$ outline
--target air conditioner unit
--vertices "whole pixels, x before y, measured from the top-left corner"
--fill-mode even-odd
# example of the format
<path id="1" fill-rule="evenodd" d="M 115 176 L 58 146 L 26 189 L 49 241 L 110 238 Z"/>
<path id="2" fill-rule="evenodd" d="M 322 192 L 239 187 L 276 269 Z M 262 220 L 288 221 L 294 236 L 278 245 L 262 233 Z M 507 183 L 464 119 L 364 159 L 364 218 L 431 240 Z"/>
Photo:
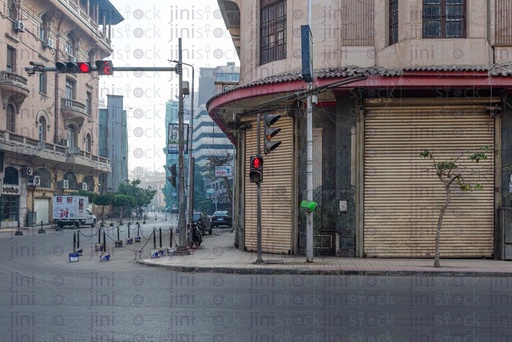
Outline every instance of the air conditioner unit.
<path id="1" fill-rule="evenodd" d="M 20 20 L 15 20 L 14 23 L 14 30 L 17 32 L 24 32 L 25 28 L 25 27 L 24 23 Z"/>
<path id="2" fill-rule="evenodd" d="M 31 176 L 33 172 L 32 168 L 30 167 L 23 167 L 21 170 L 22 177 L 23 176 Z"/>
<path id="3" fill-rule="evenodd" d="M 30 179 L 29 180 L 28 185 L 33 186 L 40 186 L 40 176 L 35 176 Z"/>
<path id="4" fill-rule="evenodd" d="M 53 48 L 54 46 L 54 41 L 50 38 L 48 38 L 43 41 L 43 45 L 44 47 Z"/>
<path id="5" fill-rule="evenodd" d="M 68 189 L 69 187 L 69 181 L 67 180 L 62 180 L 58 182 L 58 187 L 61 189 Z"/>
<path id="6" fill-rule="evenodd" d="M 82 189 L 83 191 L 87 191 L 88 190 L 88 186 L 87 183 L 83 182 L 82 183 Z"/>

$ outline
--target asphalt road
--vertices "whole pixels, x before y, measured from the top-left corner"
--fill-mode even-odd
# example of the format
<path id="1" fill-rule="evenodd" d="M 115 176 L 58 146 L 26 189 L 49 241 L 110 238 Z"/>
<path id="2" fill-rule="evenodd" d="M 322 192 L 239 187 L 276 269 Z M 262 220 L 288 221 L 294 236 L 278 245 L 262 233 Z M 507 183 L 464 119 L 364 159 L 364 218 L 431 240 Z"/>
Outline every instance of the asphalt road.
<path id="1" fill-rule="evenodd" d="M 136 263 L 133 248 L 112 249 L 112 261 L 102 263 L 93 247 L 97 242 L 96 230 L 84 228 L 80 242 L 85 251 L 79 262 L 69 262 L 68 253 L 72 251 L 73 230 L 64 230 L 61 234 L 48 229 L 46 234 L 26 234 L 20 237 L 0 237 L 0 341 L 212 341 L 216 342 L 231 341 L 326 341 L 512 341 L 512 278 L 491 278 L 417 277 L 257 275 L 178 273 L 155 267 L 146 267 Z M 149 235 L 153 228 L 148 221 L 145 236 Z M 152 226 L 169 228 L 159 222 Z M 144 252 L 151 248 L 151 239 Z"/>

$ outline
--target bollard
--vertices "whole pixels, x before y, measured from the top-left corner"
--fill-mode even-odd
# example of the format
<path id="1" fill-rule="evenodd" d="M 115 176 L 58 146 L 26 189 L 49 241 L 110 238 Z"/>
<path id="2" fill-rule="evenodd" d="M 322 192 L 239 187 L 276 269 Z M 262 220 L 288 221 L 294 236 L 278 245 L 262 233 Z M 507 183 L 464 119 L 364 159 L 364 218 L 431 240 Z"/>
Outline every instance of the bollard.
<path id="1" fill-rule="evenodd" d="M 20 221 L 18 220 L 17 232 L 16 230 L 15 235 L 16 236 L 23 236 L 23 232 L 21 230 L 20 225 Z"/>
<path id="2" fill-rule="evenodd" d="M 122 247 L 122 240 L 120 240 L 120 229 L 118 225 L 117 227 L 117 240 L 115 242 L 115 247 L 117 248 Z"/>
<path id="3" fill-rule="evenodd" d="M 156 249 L 156 228 L 154 228 L 153 231 L 153 235 L 154 249 Z"/>
<path id="4" fill-rule="evenodd" d="M 41 221 L 41 226 L 38 232 L 39 234 L 42 233 L 46 233 L 43 227 L 43 221 Z"/>
<path id="5" fill-rule="evenodd" d="M 76 231 L 78 232 L 75 232 L 77 237 L 77 241 L 76 248 L 79 249 L 80 247 L 80 230 Z"/>
<path id="6" fill-rule="evenodd" d="M 76 250 L 77 236 L 76 232 L 75 231 L 73 234 L 73 252 L 77 251 Z"/>
<path id="7" fill-rule="evenodd" d="M 161 249 L 162 247 L 162 228 L 159 228 L 159 245 Z"/>
<path id="8" fill-rule="evenodd" d="M 103 252 L 106 252 L 107 251 L 106 246 L 106 232 L 103 232 Z"/>
<path id="9" fill-rule="evenodd" d="M 98 242 L 95 246 L 95 250 L 98 251 L 103 251 L 103 245 L 101 243 L 101 228 L 99 228 L 98 231 Z"/>
<path id="10" fill-rule="evenodd" d="M 170 233 L 170 247 L 173 247 L 173 229 L 171 226 Z"/>
<path id="11" fill-rule="evenodd" d="M 130 223 L 129 221 L 127 225 L 128 229 L 128 238 L 130 238 Z"/>

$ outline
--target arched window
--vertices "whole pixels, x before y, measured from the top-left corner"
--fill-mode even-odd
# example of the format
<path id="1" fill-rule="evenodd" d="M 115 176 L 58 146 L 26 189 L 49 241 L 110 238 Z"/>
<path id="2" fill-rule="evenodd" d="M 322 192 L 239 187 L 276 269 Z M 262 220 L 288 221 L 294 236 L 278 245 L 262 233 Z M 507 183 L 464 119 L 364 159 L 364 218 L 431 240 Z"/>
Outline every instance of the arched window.
<path id="1" fill-rule="evenodd" d="M 19 19 L 18 18 L 18 9 L 15 0 L 9 0 L 8 3 L 8 17 L 13 20 Z"/>
<path id="2" fill-rule="evenodd" d="M 77 181 L 76 176 L 73 172 L 66 172 L 64 175 L 64 179 L 69 181 L 69 189 L 75 190 L 79 190 Z"/>
<path id="3" fill-rule="evenodd" d="M 19 185 L 19 173 L 17 169 L 13 167 L 6 167 L 4 171 L 4 178 L 3 180 L 4 184 L 17 185 Z"/>
<path id="4" fill-rule="evenodd" d="M 39 37 L 44 43 L 50 37 L 49 26 L 49 21 L 48 17 L 46 13 L 44 13 L 41 17 L 41 21 L 39 29 Z"/>
<path id="5" fill-rule="evenodd" d="M 34 175 L 40 177 L 40 186 L 43 187 L 47 188 L 51 188 L 51 175 L 49 170 L 45 168 L 40 167 L 35 170 Z"/>
<path id="6" fill-rule="evenodd" d="M 40 116 L 39 121 L 38 119 L 39 129 L 39 140 L 42 141 L 46 141 L 46 118 L 45 120 L 44 116 Z"/>
<path id="7" fill-rule="evenodd" d="M 92 139 L 91 134 L 87 133 L 85 140 L 85 146 L 86 152 L 91 153 L 92 149 Z"/>
<path id="8" fill-rule="evenodd" d="M 16 110 L 13 104 L 8 104 L 6 110 L 6 130 L 11 132 L 15 132 L 15 120 Z"/>
<path id="9" fill-rule="evenodd" d="M 88 191 L 94 192 L 95 188 L 94 179 L 92 176 L 88 175 L 84 177 L 83 182 L 87 184 L 87 187 Z"/>
<path id="10" fill-rule="evenodd" d="M 67 137 L 67 147 L 75 147 L 76 145 L 76 137 L 77 139 L 76 128 L 72 125 L 68 125 L 66 129 Z"/>
<path id="11" fill-rule="evenodd" d="M 74 36 L 70 33 L 68 33 L 68 34 L 66 37 L 66 42 L 65 49 L 68 55 L 75 57 L 78 57 L 76 44 L 76 40 Z"/>

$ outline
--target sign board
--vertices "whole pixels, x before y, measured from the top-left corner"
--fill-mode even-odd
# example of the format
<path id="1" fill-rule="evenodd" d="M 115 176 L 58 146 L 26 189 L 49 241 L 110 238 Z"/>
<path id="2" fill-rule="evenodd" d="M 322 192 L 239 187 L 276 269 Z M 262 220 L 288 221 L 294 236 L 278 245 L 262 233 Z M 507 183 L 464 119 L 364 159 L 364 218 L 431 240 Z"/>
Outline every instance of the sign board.
<path id="1" fill-rule="evenodd" d="M 232 177 L 232 170 L 231 166 L 216 166 L 215 169 L 215 177 Z"/>
<path id="2" fill-rule="evenodd" d="M 168 133 L 167 154 L 179 154 L 179 124 L 174 123 L 170 123 L 168 127 Z M 184 154 L 188 154 L 188 149 L 189 125 L 184 123 L 185 142 L 184 143 Z"/>

